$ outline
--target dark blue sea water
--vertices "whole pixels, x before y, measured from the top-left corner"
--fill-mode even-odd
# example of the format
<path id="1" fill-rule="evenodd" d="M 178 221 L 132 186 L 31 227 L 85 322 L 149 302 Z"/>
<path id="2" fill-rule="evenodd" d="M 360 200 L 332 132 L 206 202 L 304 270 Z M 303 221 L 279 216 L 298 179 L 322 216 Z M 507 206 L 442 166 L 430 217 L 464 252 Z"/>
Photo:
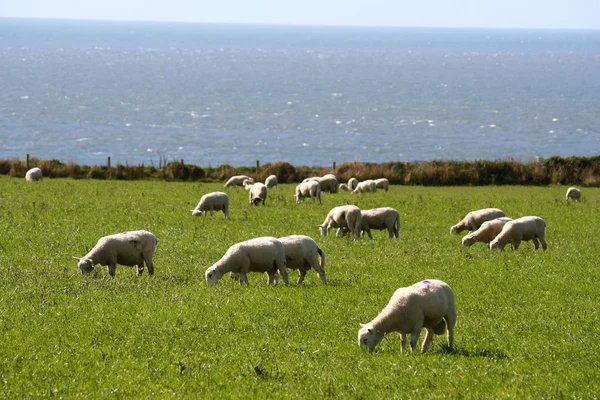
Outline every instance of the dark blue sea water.
<path id="1" fill-rule="evenodd" d="M 113 163 L 148 164 L 179 160 L 204 166 L 227 164 L 238 166 L 277 161 L 313 166 L 350 161 L 379 162 L 383 161 L 509 159 L 528 161 L 543 157 L 600 154 L 600 31 L 500 30 L 229 25 L 0 19 L 0 158 L 24 158 L 27 153 L 36 158 L 105 165 L 108 155 Z"/>

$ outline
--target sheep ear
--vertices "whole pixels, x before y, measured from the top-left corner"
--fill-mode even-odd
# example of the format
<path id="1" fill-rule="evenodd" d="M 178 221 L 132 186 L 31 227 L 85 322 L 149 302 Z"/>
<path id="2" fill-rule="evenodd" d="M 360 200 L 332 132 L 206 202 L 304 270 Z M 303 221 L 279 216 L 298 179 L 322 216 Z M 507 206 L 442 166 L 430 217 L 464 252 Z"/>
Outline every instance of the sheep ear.
<path id="1" fill-rule="evenodd" d="M 358 324 L 362 327 L 366 327 L 368 325 L 361 323 Z"/>

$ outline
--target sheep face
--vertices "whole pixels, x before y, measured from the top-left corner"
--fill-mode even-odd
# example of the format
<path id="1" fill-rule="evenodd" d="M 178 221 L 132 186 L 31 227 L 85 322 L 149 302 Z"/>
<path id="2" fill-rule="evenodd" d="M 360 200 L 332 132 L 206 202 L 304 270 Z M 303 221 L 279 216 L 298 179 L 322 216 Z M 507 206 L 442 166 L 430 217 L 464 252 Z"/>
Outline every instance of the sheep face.
<path id="1" fill-rule="evenodd" d="M 462 238 L 462 246 L 464 247 L 468 247 L 474 244 L 476 241 L 472 234 L 470 233 L 468 234 Z"/>
<path id="2" fill-rule="evenodd" d="M 490 250 L 495 250 L 495 249 L 499 250 L 503 250 L 504 249 L 504 245 L 501 245 L 498 240 L 495 239 L 489 243 L 489 246 Z"/>
<path id="3" fill-rule="evenodd" d="M 370 325 L 361 324 L 361 328 L 358 332 L 358 344 L 361 349 L 366 349 L 370 352 L 372 352 L 378 343 L 382 341 L 384 334 Z"/>
<path id="4" fill-rule="evenodd" d="M 459 233 L 458 229 L 459 228 L 455 225 L 450 228 L 450 233 L 453 234 L 457 234 Z"/>
<path id="5" fill-rule="evenodd" d="M 83 274 L 90 273 L 95 270 L 94 269 L 94 264 L 92 260 L 90 259 L 79 258 L 78 267 L 80 271 Z"/>
<path id="6" fill-rule="evenodd" d="M 320 225 L 319 227 L 319 231 L 322 236 L 328 236 L 328 230 L 326 226 Z"/>
<path id="7" fill-rule="evenodd" d="M 196 210 L 191 210 L 193 216 L 199 216 L 203 215 L 203 211 L 202 211 L 195 209 Z"/>
<path id="8" fill-rule="evenodd" d="M 206 281 L 208 285 L 214 285 L 219 281 L 222 276 L 222 274 L 217 270 L 215 266 L 210 266 L 205 272 Z"/>

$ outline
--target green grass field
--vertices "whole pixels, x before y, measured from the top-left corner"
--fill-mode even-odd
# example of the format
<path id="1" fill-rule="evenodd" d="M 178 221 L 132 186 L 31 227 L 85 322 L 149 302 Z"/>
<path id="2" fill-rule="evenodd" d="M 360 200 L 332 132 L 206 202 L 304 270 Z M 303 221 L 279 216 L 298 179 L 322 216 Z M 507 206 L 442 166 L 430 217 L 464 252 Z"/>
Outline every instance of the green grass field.
<path id="1" fill-rule="evenodd" d="M 64 398 L 378 398 L 600 398 L 600 189 L 582 188 L 582 203 L 565 203 L 566 187 L 420 187 L 392 186 L 389 192 L 367 195 L 323 194 L 323 205 L 294 203 L 294 185 L 282 185 L 270 191 L 266 206 L 250 207 L 244 189 L 230 189 L 231 220 L 225 221 L 221 212 L 207 218 L 193 217 L 190 212 L 204 193 L 223 189 L 221 184 L 47 179 L 38 183 L 0 177 L 0 389 L 6 399 L 51 397 Z M 448 352 L 444 337 L 436 336 L 428 354 L 400 353 L 399 337 L 392 333 L 371 354 L 360 350 L 357 343 L 358 324 L 368 322 L 384 307 L 395 289 L 428 278 L 444 279 L 454 290 L 459 314 L 454 351 Z M 327 286 L 323 286 L 314 270 L 308 273 L 304 285 L 296 287 L 297 271 L 290 271 L 290 285 L 267 286 L 266 275 L 249 273 L 250 286 L 242 286 L 226 277 L 213 287 L 207 287 L 203 273 L 234 243 L 259 236 L 283 236 L 302 233 L 313 237 L 327 254 Z M 459 235 L 450 235 L 449 230 L 467 211 L 490 206 L 502 208 L 511 218 L 534 214 L 546 219 L 548 251 L 534 251 L 532 242 L 524 242 L 518 251 L 491 252 L 482 243 L 463 250 Z M 134 268 L 119 266 L 113 279 L 104 268 L 85 276 L 80 275 L 72 256 L 83 256 L 101 236 L 136 229 L 147 229 L 160 238 L 155 258 L 156 276 L 135 277 Z M 318 226 L 331 208 L 348 202 L 365 209 L 390 205 L 401 212 L 401 240 L 389 240 L 385 231 L 373 231 L 374 240 L 318 236 Z"/>

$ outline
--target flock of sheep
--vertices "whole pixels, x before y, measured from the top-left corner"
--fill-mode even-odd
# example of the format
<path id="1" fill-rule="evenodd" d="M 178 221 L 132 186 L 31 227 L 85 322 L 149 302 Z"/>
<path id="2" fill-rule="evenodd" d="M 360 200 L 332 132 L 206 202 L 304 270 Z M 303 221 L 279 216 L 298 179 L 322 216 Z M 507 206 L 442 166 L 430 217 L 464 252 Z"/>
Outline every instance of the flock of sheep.
<path id="1" fill-rule="evenodd" d="M 372 351 L 389 332 L 399 332 L 403 352 L 406 346 L 406 335 L 411 334 L 410 347 L 414 351 L 422 329 L 427 329 L 421 352 L 427 351 L 435 334 L 441 335 L 447 332 L 448 347 L 452 348 L 457 314 L 453 291 L 444 281 L 427 279 L 410 286 L 397 289 L 384 309 L 369 323 L 361 325 L 358 335 L 358 346 Z M 310 236 L 292 235 L 280 238 L 260 237 L 233 244 L 218 261 L 205 270 L 207 285 L 214 285 L 227 273 L 242 284 L 248 284 L 247 273 L 252 272 L 268 273 L 268 283 L 276 284 L 281 278 L 288 285 L 288 269 L 299 269 L 298 285 L 302 283 L 307 272 L 312 268 L 318 273 L 322 283 L 326 285 L 325 264 L 325 253 Z M 540 243 L 546 251 L 545 221 L 537 216 L 527 216 L 514 219 L 508 218 L 502 210 L 495 208 L 486 208 L 470 212 L 449 231 L 455 235 L 466 230 L 470 232 L 461 239 L 464 248 L 479 242 L 487 243 L 490 250 L 503 248 L 510 243 L 516 251 L 522 241 L 533 241 L 536 251 Z M 139 230 L 102 237 L 84 257 L 76 257 L 80 273 L 89 273 L 98 265 L 108 266 L 109 275 L 114 276 L 117 264 L 137 267 L 137 275 L 142 275 L 145 264 L 151 276 L 154 272 L 153 257 L 158 240 L 151 232 Z M 389 238 L 400 238 L 400 217 L 398 211 L 390 207 L 362 210 L 354 205 L 344 205 L 332 208 L 319 228 L 321 235 L 328 235 L 330 229 L 337 228 L 338 237 L 350 232 L 355 240 L 366 233 L 372 240 L 371 229 L 388 230 Z M 352 177 L 347 184 L 339 184 L 335 176 L 329 174 L 322 177 L 307 178 L 296 187 L 295 198 L 298 203 L 309 197 L 315 202 L 324 190 L 333 194 L 343 189 L 355 193 L 374 192 L 379 188 L 388 191 L 389 182 L 386 178 L 359 182 Z M 250 205 L 265 204 L 269 190 L 277 185 L 277 178 L 271 174 L 264 183 L 256 182 L 248 175 L 233 176 L 225 184 L 225 188 L 242 185 L 249 193 Z M 199 216 L 221 210 L 229 220 L 229 198 L 225 192 L 212 192 L 202 196 L 192 215 Z M 566 199 L 579 201 L 582 193 L 576 188 L 572 187 L 567 190 Z M 27 180 L 41 180 L 41 170 L 35 168 L 27 172 Z"/>

